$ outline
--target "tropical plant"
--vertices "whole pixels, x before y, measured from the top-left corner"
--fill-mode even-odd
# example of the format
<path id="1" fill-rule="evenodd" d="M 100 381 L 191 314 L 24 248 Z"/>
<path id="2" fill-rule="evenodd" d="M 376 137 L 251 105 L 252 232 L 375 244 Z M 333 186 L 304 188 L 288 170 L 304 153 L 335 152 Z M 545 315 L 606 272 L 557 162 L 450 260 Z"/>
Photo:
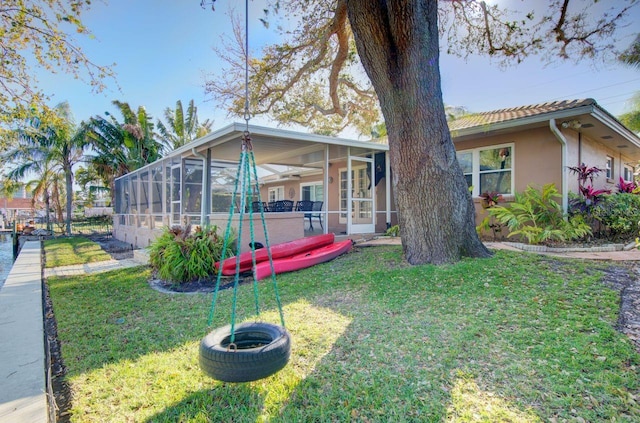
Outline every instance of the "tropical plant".
<path id="1" fill-rule="evenodd" d="M 179 284 L 213 277 L 216 272 L 214 264 L 221 259 L 224 243 L 224 238 L 218 235 L 216 226 L 201 228 L 197 226 L 193 232 L 190 225 L 184 227 L 176 226 L 165 228 L 161 236 L 156 239 L 150 246 L 150 265 L 160 279 Z M 232 256 L 233 239 L 227 242 L 227 250 L 225 257 Z"/>
<path id="2" fill-rule="evenodd" d="M 595 166 L 589 167 L 582 163 L 580 166 L 568 167 L 570 171 L 577 175 L 578 183 L 578 191 L 580 196 L 571 198 L 569 206 L 570 206 L 571 214 L 579 213 L 588 215 L 593 207 L 602 199 L 604 195 L 610 193 L 610 190 L 606 189 L 595 189 L 593 186 L 594 179 L 604 170 Z"/>
<path id="3" fill-rule="evenodd" d="M 282 31 L 282 42 L 277 45 L 265 45 L 260 58 L 248 58 L 241 32 L 235 31 L 235 46 L 219 49 L 230 65 L 206 82 L 206 89 L 233 113 L 243 114 L 245 106 L 242 87 L 245 62 L 251 66 L 249 105 L 252 113 L 267 113 L 284 124 L 297 123 L 312 128 L 338 132 L 348 126 L 366 134 L 383 116 L 388 133 L 389 155 L 394 174 L 393 183 L 404 251 L 408 262 L 414 264 L 455 262 L 464 255 L 480 258 L 491 254 L 480 241 L 475 229 L 475 207 L 455 154 L 442 97 L 439 57 L 445 51 L 466 56 L 478 53 L 488 54 L 496 61 L 520 62 L 529 56 L 541 54 L 549 60 L 617 55 L 612 39 L 634 5 L 635 1 L 609 3 L 606 9 L 571 7 L 568 1 L 555 1 L 533 13 L 534 6 L 518 7 L 519 12 L 482 1 L 436 1 L 398 0 L 370 1 L 281 0 L 268 3 L 300 24 Z M 457 213 L 442 213 L 443 205 Z M 439 43 L 439 35 L 446 40 L 446 49 Z"/>
<path id="4" fill-rule="evenodd" d="M 96 170 L 93 166 L 87 166 L 85 167 L 80 167 L 76 170 L 75 175 L 76 182 L 80 189 L 77 195 L 89 204 L 91 204 L 95 201 L 97 197 L 109 192 L 109 188 L 104 186 L 102 181 Z"/>
<path id="5" fill-rule="evenodd" d="M 392 226 L 386 230 L 385 235 L 386 236 L 395 237 L 399 236 L 400 229 L 398 225 L 394 225 Z"/>
<path id="6" fill-rule="evenodd" d="M 182 102 L 178 99 L 175 109 L 165 108 L 164 114 L 166 125 L 160 120 L 157 121 L 157 128 L 159 139 L 163 144 L 166 150 L 170 151 L 180 147 L 210 132 L 213 122 L 208 119 L 204 122 L 200 124 L 197 114 L 197 109 L 192 98 L 189 103 L 186 114 L 184 112 Z"/>
<path id="7" fill-rule="evenodd" d="M 161 144 L 154 139 L 152 118 L 147 114 L 145 109 L 140 106 L 135 114 L 127 102 L 113 101 L 114 105 L 119 109 L 123 117 L 123 123 L 119 122 L 115 117 L 107 113 L 108 117 L 95 116 L 87 124 L 87 140 L 91 144 L 93 153 L 87 160 L 101 178 L 105 187 L 109 187 L 113 198 L 114 192 L 114 182 L 116 178 L 155 161 L 161 157 Z"/>
<path id="8" fill-rule="evenodd" d="M 73 205 L 73 166 L 81 160 L 85 144 L 84 139 L 84 129 L 76 127 L 71 116 L 69 104 L 65 101 L 56 106 L 55 111 L 57 118 L 44 123 L 37 117 L 29 118 L 25 127 L 20 127 L 12 132 L 16 140 L 13 148 L 9 149 L 3 156 L 3 161 L 13 166 L 7 175 L 11 178 L 22 178 L 30 172 L 35 172 L 41 180 L 31 184 L 35 193 L 44 195 L 46 204 L 50 196 L 49 188 L 54 188 L 57 194 L 61 192 L 57 185 L 51 185 L 51 180 L 58 177 L 58 173 L 64 175 L 66 198 L 66 219 L 63 219 L 63 212 L 58 209 L 59 222 L 66 221 L 66 234 L 71 235 L 71 224 Z"/>
<path id="9" fill-rule="evenodd" d="M 629 101 L 629 111 L 619 116 L 618 119 L 628 128 L 632 131 L 636 133 L 640 133 L 640 92 L 636 92 L 633 96 Z"/>
<path id="10" fill-rule="evenodd" d="M 495 191 L 491 191 L 489 192 L 485 192 L 480 195 L 480 196 L 483 200 L 484 203 L 487 208 L 495 206 L 500 202 L 503 200 L 503 196 L 499 193 Z"/>
<path id="11" fill-rule="evenodd" d="M 598 168 L 597 166 L 589 167 L 584 163 L 582 163 L 578 166 L 569 166 L 568 169 L 577 175 L 579 187 L 583 187 L 587 186 L 587 181 L 593 186 L 594 179 L 605 169 Z"/>
<path id="12" fill-rule="evenodd" d="M 636 193 L 638 190 L 638 186 L 634 181 L 630 181 L 628 182 L 624 180 L 622 176 L 621 177 L 620 175 L 618 184 L 616 186 L 618 190 L 618 193 Z"/>
<path id="13" fill-rule="evenodd" d="M 637 228 L 637 225 L 640 220 L 640 195 L 626 192 L 622 192 L 617 194 L 605 196 L 598 206 L 592 209 L 592 216 L 599 222 L 609 231 L 609 235 L 613 237 L 627 238 L 632 237 Z"/>
<path id="14" fill-rule="evenodd" d="M 525 238 L 529 244 L 538 244 L 544 242 L 564 241 L 577 239 L 591 234 L 591 228 L 584 220 L 580 214 L 564 219 L 562 208 L 554 199 L 561 197 L 554 184 L 545 184 L 540 191 L 529 185 L 524 192 L 515 194 L 515 200 L 507 206 L 497 206 L 486 209 L 489 215 L 495 217 L 497 221 L 507 226 L 510 232 L 508 237 L 519 236 Z"/>

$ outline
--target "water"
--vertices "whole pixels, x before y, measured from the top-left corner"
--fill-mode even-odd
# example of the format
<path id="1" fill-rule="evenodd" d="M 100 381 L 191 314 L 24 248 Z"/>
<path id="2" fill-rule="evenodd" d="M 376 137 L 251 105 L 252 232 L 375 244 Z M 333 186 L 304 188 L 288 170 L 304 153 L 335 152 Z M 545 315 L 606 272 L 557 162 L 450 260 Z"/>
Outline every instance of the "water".
<path id="1" fill-rule="evenodd" d="M 13 252 L 12 235 L 9 233 L 0 233 L 0 289 L 2 288 L 7 277 L 13 265 Z"/>

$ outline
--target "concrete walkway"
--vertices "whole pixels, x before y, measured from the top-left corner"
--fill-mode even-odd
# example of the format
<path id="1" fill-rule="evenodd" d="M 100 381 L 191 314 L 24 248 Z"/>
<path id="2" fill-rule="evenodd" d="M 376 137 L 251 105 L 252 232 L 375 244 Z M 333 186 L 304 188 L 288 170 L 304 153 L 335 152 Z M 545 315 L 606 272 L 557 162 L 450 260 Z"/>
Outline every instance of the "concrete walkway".
<path id="1" fill-rule="evenodd" d="M 603 246 L 591 248 L 570 249 L 556 248 L 550 248 L 542 246 L 533 246 L 519 243 L 503 242 L 485 242 L 486 247 L 493 250 L 506 250 L 549 255 L 559 257 L 598 260 L 621 261 L 640 261 L 640 250 L 630 245 L 624 246 Z M 401 241 L 400 237 L 379 237 L 374 239 L 357 242 L 356 246 L 365 247 L 381 245 L 401 245 Z"/>
<path id="2" fill-rule="evenodd" d="M 28 241 L 24 245 L 7 278 L 4 285 L 0 290 L 0 422 L 23 423 L 45 423 L 49 421 L 49 414 L 46 391 L 46 373 L 45 338 L 43 316 L 43 304 L 40 241 Z M 45 269 L 45 277 L 78 275 L 88 273 L 96 273 L 146 264 L 148 260 L 144 253 L 133 254 L 135 259 L 115 260 Z"/>
<path id="3" fill-rule="evenodd" d="M 48 423 L 45 372 L 45 357 L 43 315 L 40 242 L 27 242 L 22 248 L 21 252 L 14 264 L 0 293 L 0 422 L 21 422 Z"/>
<path id="4" fill-rule="evenodd" d="M 64 266 L 53 268 L 45 268 L 45 278 L 56 276 L 72 276 L 86 274 L 98 273 L 142 265 L 147 263 L 134 259 L 113 260 L 112 260 L 76 265 Z"/>

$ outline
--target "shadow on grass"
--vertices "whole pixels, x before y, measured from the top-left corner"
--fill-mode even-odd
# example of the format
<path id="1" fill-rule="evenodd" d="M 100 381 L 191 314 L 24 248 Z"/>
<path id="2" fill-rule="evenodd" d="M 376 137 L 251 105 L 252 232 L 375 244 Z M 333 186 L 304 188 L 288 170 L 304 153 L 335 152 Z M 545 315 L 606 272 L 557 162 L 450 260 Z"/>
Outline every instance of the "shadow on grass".
<path id="1" fill-rule="evenodd" d="M 212 389 L 202 390 L 191 394 L 177 403 L 169 406 L 162 411 L 145 420 L 147 422 L 160 423 L 164 422 L 168 423 L 194 421 L 221 422 L 256 422 L 261 413 L 263 406 L 263 395 L 255 390 L 250 384 L 226 384 L 217 386 Z"/>
<path id="2" fill-rule="evenodd" d="M 183 373 L 174 377 L 198 381 L 174 397 L 185 397 L 153 415 L 149 421 L 199 420 L 254 421 L 260 419 L 286 421 L 343 421 L 347 420 L 398 421 L 437 421 L 446 417 L 493 413 L 490 421 L 500 421 L 502 413 L 529 421 L 559 419 L 607 420 L 613 416 L 640 416 L 638 404 L 630 401 L 640 388 L 640 381 L 634 369 L 640 360 L 627 341 L 613 329 L 617 310 L 617 295 L 600 286 L 597 274 L 589 274 L 579 262 L 551 261 L 532 255 L 523 260 L 520 253 L 497 253 L 491 260 L 465 260 L 453 266 L 405 266 L 398 247 L 357 250 L 332 262 L 279 278 L 280 292 L 293 342 L 292 361 L 285 369 L 268 379 L 242 385 L 229 385 L 203 379 L 195 365 L 138 376 L 142 379 L 172 381 L 171 371 Z M 62 350 L 73 376 L 94 379 L 86 374 L 105 368 L 104 384 L 114 377 L 108 364 L 137 367 L 148 358 L 188 344 L 184 357 L 197 356 L 197 341 L 208 332 L 206 325 L 211 296 L 162 295 L 147 287 L 148 274 L 138 268 L 89 277 L 53 280 L 52 286 L 63 312 L 58 326 L 68 351 Z M 260 284 L 264 320 L 279 321 L 269 282 Z M 231 291 L 221 293 L 214 327 L 227 323 L 232 297 Z M 239 321 L 253 312 L 251 287 L 241 288 Z M 170 402 L 148 396 L 153 409 Z M 246 401 L 230 402 L 237 395 Z"/>

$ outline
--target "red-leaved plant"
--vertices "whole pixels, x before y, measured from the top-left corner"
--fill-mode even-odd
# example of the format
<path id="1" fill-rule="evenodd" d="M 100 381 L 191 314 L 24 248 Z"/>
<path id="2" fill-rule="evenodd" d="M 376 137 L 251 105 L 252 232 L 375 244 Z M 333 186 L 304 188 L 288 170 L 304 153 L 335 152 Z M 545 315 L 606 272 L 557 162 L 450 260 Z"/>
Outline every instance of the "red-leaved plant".
<path id="1" fill-rule="evenodd" d="M 595 166 L 591 167 L 587 167 L 583 162 L 580 166 L 570 167 L 569 168 L 572 172 L 576 173 L 578 177 L 579 191 L 582 196 L 582 201 L 572 201 L 572 206 L 584 212 L 590 210 L 601 199 L 604 194 L 609 194 L 611 190 L 601 189 L 593 189 L 593 179 L 604 170 Z M 587 185 L 587 181 L 589 181 L 589 185 Z"/>
<path id="2" fill-rule="evenodd" d="M 491 207 L 497 205 L 499 201 L 500 203 L 503 199 L 502 195 L 497 192 L 493 191 L 489 191 L 491 192 L 485 192 L 480 195 L 480 196 L 486 203 L 487 207 Z"/>
<path id="3" fill-rule="evenodd" d="M 618 192 L 621 193 L 634 193 L 634 191 L 638 188 L 636 183 L 634 181 L 626 182 L 621 176 L 619 179 L 619 183 L 617 184 Z"/>

